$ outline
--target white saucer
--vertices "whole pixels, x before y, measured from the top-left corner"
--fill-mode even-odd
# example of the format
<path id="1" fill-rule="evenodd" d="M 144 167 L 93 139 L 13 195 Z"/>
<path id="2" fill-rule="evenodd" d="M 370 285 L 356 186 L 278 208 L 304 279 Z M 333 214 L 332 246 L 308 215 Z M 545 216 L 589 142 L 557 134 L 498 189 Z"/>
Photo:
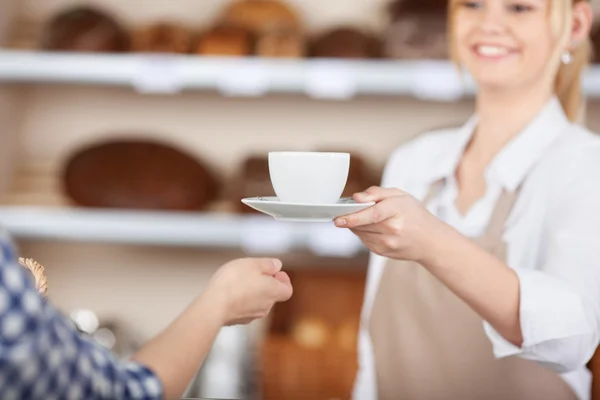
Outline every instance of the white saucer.
<path id="1" fill-rule="evenodd" d="M 256 210 L 271 216 L 277 220 L 292 222 L 331 222 L 336 218 L 345 215 L 357 212 L 373 206 L 376 202 L 358 203 L 350 198 L 342 198 L 335 204 L 314 204 L 288 203 L 279 201 L 277 197 L 255 197 L 242 199 L 243 203 Z"/>

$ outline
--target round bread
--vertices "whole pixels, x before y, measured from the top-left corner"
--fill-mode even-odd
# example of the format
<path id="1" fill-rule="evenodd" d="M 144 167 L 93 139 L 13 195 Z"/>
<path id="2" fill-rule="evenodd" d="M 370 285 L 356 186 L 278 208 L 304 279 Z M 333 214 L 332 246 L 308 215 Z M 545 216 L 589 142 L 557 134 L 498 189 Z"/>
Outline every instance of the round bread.
<path id="1" fill-rule="evenodd" d="M 64 171 L 64 188 L 68 196 L 78 205 L 91 207 L 162 210 L 202 210 L 212 201 L 216 199 L 218 192 L 218 184 L 212 173 L 192 156 L 167 145 L 150 141 L 116 140 L 89 146 L 77 152 L 68 159 Z"/>
<path id="2" fill-rule="evenodd" d="M 53 17 L 45 27 L 42 33 L 42 40 L 41 47 L 46 50 L 82 52 L 120 52 L 127 51 L 129 47 L 129 37 L 127 33 L 114 18 L 106 13 L 95 8 L 81 6 L 64 11 Z"/>
<path id="3" fill-rule="evenodd" d="M 384 35 L 384 55 L 389 58 L 398 59 L 447 59 L 449 56 L 447 38 L 447 0 L 396 0 L 389 4 L 389 18 L 391 22 Z"/>
<path id="4" fill-rule="evenodd" d="M 312 57 L 331 58 L 362 59 L 379 57 L 381 45 L 379 40 L 357 29 L 350 27 L 339 27 L 328 31 L 316 39 L 312 44 Z"/>
<path id="5" fill-rule="evenodd" d="M 393 0 L 388 5 L 388 10 L 391 20 L 394 21 L 409 14 L 431 14 L 446 15 L 448 7 L 448 0 Z"/>
<path id="6" fill-rule="evenodd" d="M 296 343 L 307 348 L 322 348 L 331 340 L 332 333 L 326 323 L 320 319 L 307 317 L 299 320 L 294 326 L 292 330 L 292 336 Z"/>
<path id="7" fill-rule="evenodd" d="M 305 52 L 305 46 L 304 39 L 300 32 L 289 29 L 273 29 L 272 31 L 266 32 L 259 37 L 256 49 L 256 55 L 263 57 L 292 58 L 299 58 L 304 56 Z"/>
<path id="8" fill-rule="evenodd" d="M 248 30 L 242 28 L 230 26 L 216 26 L 202 35 L 195 49 L 196 54 L 219 56 L 243 56 L 252 54 L 253 44 L 253 40 L 252 36 Z"/>
<path id="9" fill-rule="evenodd" d="M 225 9 L 221 19 L 222 23 L 240 26 L 251 31 L 256 34 L 274 29 L 289 29 L 300 30 L 300 20 L 295 11 L 288 5 L 283 2 L 275 0 L 239 0 L 233 2 Z"/>
<path id="10" fill-rule="evenodd" d="M 193 40 L 191 32 L 185 28 L 177 25 L 166 22 L 162 22 L 139 29 L 135 32 L 132 39 L 132 51 L 136 52 L 157 53 L 166 53 L 185 54 L 190 52 Z"/>

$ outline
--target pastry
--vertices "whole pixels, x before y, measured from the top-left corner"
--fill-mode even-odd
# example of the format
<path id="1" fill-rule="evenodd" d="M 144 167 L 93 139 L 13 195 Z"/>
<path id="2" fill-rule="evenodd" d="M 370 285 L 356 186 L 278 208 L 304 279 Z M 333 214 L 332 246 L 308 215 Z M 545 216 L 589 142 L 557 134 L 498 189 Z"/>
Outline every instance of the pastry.
<path id="1" fill-rule="evenodd" d="M 29 258 L 19 258 L 18 260 L 20 265 L 28 271 L 34 283 L 36 289 L 43 297 L 47 297 L 48 286 L 46 277 L 44 273 L 44 267 L 40 264 L 34 260 Z"/>
<path id="2" fill-rule="evenodd" d="M 250 55 L 253 51 L 253 40 L 252 36 L 248 30 L 242 28 L 230 26 L 216 26 L 202 35 L 195 49 L 195 53 L 203 55 L 224 56 L 243 56 Z"/>
<path id="3" fill-rule="evenodd" d="M 192 33 L 185 28 L 168 22 L 162 22 L 139 29 L 135 32 L 132 39 L 132 51 L 136 52 L 155 53 L 166 53 L 185 54 L 190 52 L 193 41 Z"/>
<path id="4" fill-rule="evenodd" d="M 328 326 L 322 320 L 315 318 L 304 318 L 295 324 L 292 331 L 292 336 L 297 344 L 309 348 L 320 348 L 325 346 L 331 338 L 331 333 Z"/>
<path id="5" fill-rule="evenodd" d="M 312 57 L 327 58 L 366 59 L 379 57 L 381 52 L 381 44 L 379 39 L 353 27 L 346 26 L 335 28 L 324 33 L 313 41 L 311 55 Z"/>
<path id="6" fill-rule="evenodd" d="M 383 51 L 385 56 L 389 58 L 400 59 L 448 59 L 447 26 L 447 19 L 446 2 L 439 0 L 397 0 L 389 4 L 390 18 L 390 24 L 387 28 L 384 37 Z"/>
<path id="7" fill-rule="evenodd" d="M 305 52 L 305 46 L 304 39 L 300 32 L 290 29 L 274 29 L 260 35 L 256 48 L 256 55 L 265 57 L 299 58 L 304 56 Z"/>
<path id="8" fill-rule="evenodd" d="M 256 34 L 263 32 L 268 32 L 274 29 L 291 29 L 297 31 L 301 29 L 301 23 L 296 11 L 287 4 L 282 1 L 274 0 L 238 0 L 231 3 L 224 11 L 221 17 L 221 22 L 225 24 L 239 26 L 249 30 Z"/>
<path id="9" fill-rule="evenodd" d="M 92 207 L 163 210 L 202 210 L 217 198 L 219 186 L 212 172 L 205 166 L 189 154 L 165 144 L 148 140 L 116 140 L 91 145 L 79 150 L 67 160 L 63 174 L 64 191 L 78 205 Z"/>
<path id="10" fill-rule="evenodd" d="M 41 47 L 45 50 L 83 52 L 118 52 L 127 51 L 129 44 L 128 34 L 112 16 L 98 9 L 86 5 L 66 10 L 53 17 L 43 29 Z"/>
<path id="11" fill-rule="evenodd" d="M 346 351 L 352 351 L 356 350 L 357 344 L 359 327 L 357 322 L 353 320 L 345 322 L 338 327 L 336 334 L 337 345 L 342 349 Z"/>

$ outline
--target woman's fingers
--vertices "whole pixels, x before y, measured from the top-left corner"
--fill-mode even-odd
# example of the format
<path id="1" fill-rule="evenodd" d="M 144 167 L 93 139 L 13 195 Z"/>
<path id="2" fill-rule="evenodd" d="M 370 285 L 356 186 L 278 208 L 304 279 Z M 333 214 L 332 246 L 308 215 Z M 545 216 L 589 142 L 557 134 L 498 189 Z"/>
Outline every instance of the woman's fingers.
<path id="1" fill-rule="evenodd" d="M 376 186 L 373 186 L 362 192 L 354 194 L 353 197 L 357 202 L 367 202 L 372 201 L 379 202 L 388 198 L 393 197 L 404 195 L 405 193 L 398 189 L 394 188 L 384 188 Z"/>

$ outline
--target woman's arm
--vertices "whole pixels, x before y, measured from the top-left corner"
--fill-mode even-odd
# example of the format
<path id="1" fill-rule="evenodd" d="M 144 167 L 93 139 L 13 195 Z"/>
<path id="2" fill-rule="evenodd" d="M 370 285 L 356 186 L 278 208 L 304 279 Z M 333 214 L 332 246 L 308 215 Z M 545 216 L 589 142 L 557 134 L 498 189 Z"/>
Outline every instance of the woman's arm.
<path id="1" fill-rule="evenodd" d="M 593 180 L 591 172 L 600 170 L 596 156 L 586 168 L 580 167 L 576 171 L 588 171 L 589 176 L 574 173 L 571 179 L 563 179 L 559 194 L 552 198 L 553 206 L 549 209 L 544 232 L 544 253 L 539 258 L 539 263 L 534 270 L 511 268 L 432 215 L 417 201 L 405 193 L 395 189 L 372 188 L 367 193 L 354 196 L 360 201 L 375 199 L 378 203 L 372 208 L 336 220 L 337 226 L 351 228 L 373 252 L 391 258 L 417 261 L 460 297 L 483 318 L 486 331 L 492 342 L 496 356 L 520 354 L 562 372 L 580 368 L 589 360 L 598 344 L 600 328 L 600 212 L 600 191 L 590 189 Z M 584 163 L 582 155 L 577 162 Z"/>
<path id="2" fill-rule="evenodd" d="M 447 225 L 443 225 L 438 231 L 438 236 L 432 240 L 431 249 L 421 261 L 422 265 L 441 281 L 446 286 L 479 314 L 485 320 L 496 329 L 498 333 L 515 346 L 521 347 L 523 340 L 523 335 L 520 322 L 520 285 L 518 275 L 502 261 L 487 252 L 467 238 Z"/>

